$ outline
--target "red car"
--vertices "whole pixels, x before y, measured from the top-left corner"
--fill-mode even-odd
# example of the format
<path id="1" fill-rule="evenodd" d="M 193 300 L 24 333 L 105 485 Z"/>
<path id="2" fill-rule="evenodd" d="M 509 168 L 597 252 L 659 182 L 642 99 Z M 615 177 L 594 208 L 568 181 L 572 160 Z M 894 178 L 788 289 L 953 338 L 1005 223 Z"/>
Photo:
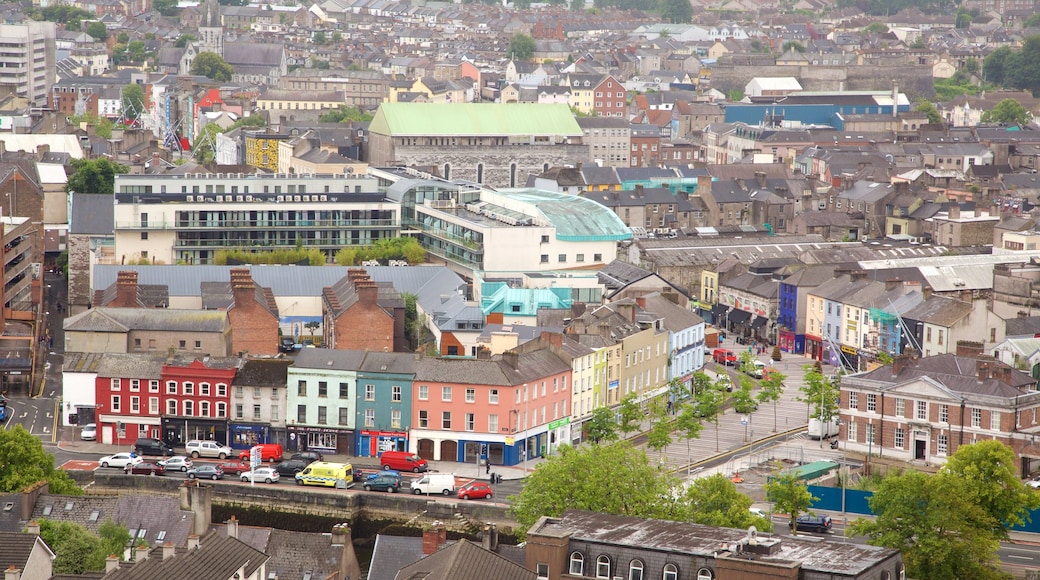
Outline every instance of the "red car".
<path id="1" fill-rule="evenodd" d="M 466 500 L 473 499 L 480 499 L 482 498 L 493 499 L 493 491 L 489 484 L 482 482 L 472 482 L 460 488 L 457 493 L 458 498 Z"/>
<path id="2" fill-rule="evenodd" d="M 222 462 L 218 464 L 224 474 L 237 475 L 250 471 L 250 464 L 247 462 L 238 462 L 230 461 L 228 462 Z"/>
<path id="3" fill-rule="evenodd" d="M 138 463 L 127 465 L 124 469 L 124 473 L 131 474 L 158 475 L 164 475 L 165 471 L 165 467 L 156 463 L 147 461 L 143 461 Z"/>

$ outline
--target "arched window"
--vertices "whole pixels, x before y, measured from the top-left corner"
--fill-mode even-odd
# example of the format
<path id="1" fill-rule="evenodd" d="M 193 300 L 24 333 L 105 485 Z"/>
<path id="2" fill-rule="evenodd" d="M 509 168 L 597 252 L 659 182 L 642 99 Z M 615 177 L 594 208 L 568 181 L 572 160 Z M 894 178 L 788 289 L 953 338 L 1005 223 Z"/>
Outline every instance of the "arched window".
<path id="1" fill-rule="evenodd" d="M 679 576 L 677 567 L 673 564 L 666 564 L 664 568 L 662 576 L 662 580 L 678 580 Z"/>
<path id="2" fill-rule="evenodd" d="M 643 571 L 643 563 L 639 560 L 631 560 L 630 565 L 628 580 L 644 580 Z"/>
<path id="3" fill-rule="evenodd" d="M 443 169 L 443 174 L 444 172 L 443 178 L 446 180 L 450 180 L 451 165 L 449 163 L 445 163 Z"/>
<path id="4" fill-rule="evenodd" d="M 891 573 L 887 571 L 882 571 L 881 576 L 881 580 L 891 580 Z"/>
<path id="5" fill-rule="evenodd" d="M 548 163 L 543 163 L 543 173 L 548 171 L 550 167 L 550 164 Z"/>
<path id="6" fill-rule="evenodd" d="M 510 187 L 516 187 L 517 173 L 517 166 L 515 162 L 510 165 L 510 177 L 509 179 Z"/>
<path id="7" fill-rule="evenodd" d="M 476 181 L 481 184 L 483 184 L 484 172 L 484 167 L 483 163 L 478 163 L 477 166 Z"/>
<path id="8" fill-rule="evenodd" d="M 610 560 L 608 556 L 602 555 L 597 558 L 596 578 L 603 579 L 610 578 Z"/>
<path id="9" fill-rule="evenodd" d="M 574 575 L 584 575 L 584 556 L 579 552 L 573 552 L 570 557 L 569 574 Z"/>
<path id="10" fill-rule="evenodd" d="M 697 573 L 696 580 L 713 580 L 714 576 L 711 570 L 707 568 L 700 568 Z"/>
<path id="11" fill-rule="evenodd" d="M 904 565 L 900 564 L 899 564 L 897 569 L 898 579 L 899 580 L 906 580 L 905 571 Z"/>

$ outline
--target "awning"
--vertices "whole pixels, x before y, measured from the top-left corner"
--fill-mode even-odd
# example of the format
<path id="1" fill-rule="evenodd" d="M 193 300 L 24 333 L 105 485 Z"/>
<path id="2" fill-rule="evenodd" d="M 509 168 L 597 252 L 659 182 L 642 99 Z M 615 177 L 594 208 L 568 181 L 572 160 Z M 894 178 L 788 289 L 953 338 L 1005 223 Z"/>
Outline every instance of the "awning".
<path id="1" fill-rule="evenodd" d="M 724 316 L 727 311 L 729 310 L 729 306 L 722 304 L 717 304 L 712 307 L 711 313 L 717 318 Z"/>
<path id="2" fill-rule="evenodd" d="M 750 319 L 753 313 L 741 310 L 735 309 L 729 313 L 728 317 L 729 321 L 735 324 L 746 324 Z"/>
<path id="3" fill-rule="evenodd" d="M 758 316 L 750 323 L 750 328 L 755 329 L 760 328 L 766 326 L 768 320 L 766 317 Z"/>

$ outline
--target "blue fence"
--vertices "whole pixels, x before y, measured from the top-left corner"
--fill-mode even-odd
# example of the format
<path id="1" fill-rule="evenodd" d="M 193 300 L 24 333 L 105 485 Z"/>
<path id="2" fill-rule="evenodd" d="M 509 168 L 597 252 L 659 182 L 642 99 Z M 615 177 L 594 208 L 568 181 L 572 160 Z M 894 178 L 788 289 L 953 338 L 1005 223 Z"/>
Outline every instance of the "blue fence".
<path id="1" fill-rule="evenodd" d="M 843 493 L 844 495 L 844 512 L 861 515 L 874 515 L 868 503 L 874 492 L 858 490 L 809 485 L 808 489 L 812 495 L 819 499 L 811 505 L 811 509 L 839 512 L 843 511 Z M 1016 531 L 1035 533 L 1040 533 L 1040 510 L 1035 510 L 1030 513 L 1030 517 L 1026 524 L 1011 528 Z"/>

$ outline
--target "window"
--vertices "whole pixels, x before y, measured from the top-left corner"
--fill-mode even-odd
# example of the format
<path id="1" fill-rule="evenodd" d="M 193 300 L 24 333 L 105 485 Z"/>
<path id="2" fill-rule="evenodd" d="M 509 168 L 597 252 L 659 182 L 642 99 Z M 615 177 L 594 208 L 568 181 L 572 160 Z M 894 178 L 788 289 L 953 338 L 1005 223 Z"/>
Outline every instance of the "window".
<path id="1" fill-rule="evenodd" d="M 339 399 L 345 399 L 349 398 L 349 388 L 348 383 L 339 383 Z"/>
<path id="2" fill-rule="evenodd" d="M 546 563 L 536 563 L 536 576 L 537 580 L 548 580 L 549 576 L 549 565 Z"/>
<path id="3" fill-rule="evenodd" d="M 450 402 L 452 399 L 452 387 L 442 387 L 442 401 L 446 402 Z"/>
<path id="4" fill-rule="evenodd" d="M 666 564 L 663 570 L 662 580 L 679 580 L 678 571 L 677 567 L 673 564 Z"/>
<path id="5" fill-rule="evenodd" d="M 375 401 L 375 385 L 369 384 L 365 384 L 365 401 Z"/>
<path id="6" fill-rule="evenodd" d="M 467 388 L 465 394 L 465 399 L 467 403 L 475 403 L 475 389 L 471 388 Z"/>
<path id="7" fill-rule="evenodd" d="M 581 253 L 577 254 L 576 255 L 576 262 L 581 263 L 585 262 L 584 258 L 584 254 L 579 254 Z"/>
<path id="8" fill-rule="evenodd" d="M 472 413 L 465 413 L 465 427 L 466 431 L 470 431 L 470 432 L 474 431 L 475 427 L 475 415 Z"/>
<path id="9" fill-rule="evenodd" d="M 153 415 L 157 415 L 159 412 L 159 397 L 149 397 L 149 414 Z"/>
<path id="10" fill-rule="evenodd" d="M 305 380 L 298 380 L 298 396 L 304 397 L 307 393 L 307 384 Z"/>
<path id="11" fill-rule="evenodd" d="M 540 263 L 546 264 L 549 263 L 549 255 L 547 254 L 541 254 L 540 257 Z"/>
<path id="12" fill-rule="evenodd" d="M 338 425 L 349 425 L 349 409 L 345 407 L 340 407 L 338 410 Z"/>
<path id="13" fill-rule="evenodd" d="M 111 410 L 114 412 L 120 412 L 121 408 L 121 401 L 120 396 L 116 395 L 111 397 Z"/>
<path id="14" fill-rule="evenodd" d="M 227 385 L 222 383 L 217 383 L 217 397 L 227 397 Z"/>
<path id="15" fill-rule="evenodd" d="M 253 404 L 253 420 L 260 420 L 261 418 L 261 405 L 257 404 Z M 239 417 L 241 417 L 241 414 L 239 414 Z"/>
<path id="16" fill-rule="evenodd" d="M 491 433 L 495 433 L 499 431 L 498 414 L 489 414 L 488 417 L 488 431 Z"/>
<path id="17" fill-rule="evenodd" d="M 426 385 L 419 385 L 418 400 L 428 400 L 429 396 L 429 387 Z"/>
<path id="18" fill-rule="evenodd" d="M 489 392 L 489 404 L 498 404 L 499 393 L 498 389 L 491 389 Z"/>
<path id="19" fill-rule="evenodd" d="M 149 392 L 152 393 L 158 393 L 159 391 L 159 381 L 157 380 L 150 380 L 149 383 Z"/>
<path id="20" fill-rule="evenodd" d="M 130 399 L 130 412 L 134 414 L 140 414 L 140 397 L 132 396 Z"/>
<path id="21" fill-rule="evenodd" d="M 183 410 L 183 416 L 193 416 L 194 412 L 194 402 L 189 400 L 185 400 L 182 404 Z"/>
<path id="22" fill-rule="evenodd" d="M 549 243 L 550 239 L 548 235 L 541 235 L 540 242 L 541 243 Z"/>
<path id="23" fill-rule="evenodd" d="M 858 409 L 858 393 L 850 390 L 849 395 L 849 409 Z"/>
<path id="24" fill-rule="evenodd" d="M 904 449 L 905 438 L 905 434 L 904 429 L 900 428 L 896 428 L 894 436 L 894 444 L 895 448 L 900 449 Z"/>
<path id="25" fill-rule="evenodd" d="M 916 419 L 927 420 L 927 402 L 923 401 L 916 401 Z"/>
<path id="26" fill-rule="evenodd" d="M 447 430 L 451 429 L 451 411 L 442 411 L 442 429 Z"/>
<path id="27" fill-rule="evenodd" d="M 167 415 L 177 415 L 177 400 L 167 400 Z"/>
<path id="28" fill-rule="evenodd" d="M 973 408 L 971 414 L 971 426 L 976 428 L 981 427 L 982 419 L 982 414 L 981 409 L 977 408 Z"/>
<path id="29" fill-rule="evenodd" d="M 328 391 L 328 385 L 326 381 L 318 381 L 318 397 L 327 397 Z"/>
<path id="30" fill-rule="evenodd" d="M 567 258 L 566 254 L 559 254 L 558 257 L 558 262 L 561 263 L 566 263 L 567 259 Z"/>
<path id="31" fill-rule="evenodd" d="M 140 380 L 138 379 L 131 379 L 130 382 L 130 391 L 133 392 L 139 392 L 140 390 Z"/>
<path id="32" fill-rule="evenodd" d="M 584 556 L 579 552 L 573 552 L 570 557 L 569 570 L 569 575 L 577 575 L 579 576 L 584 574 Z"/>
<path id="33" fill-rule="evenodd" d="M 306 409 L 306 405 L 298 405 L 297 414 L 297 423 L 306 423 L 306 415 L 307 417 Z"/>
<path id="34" fill-rule="evenodd" d="M 400 409 L 391 409 L 391 428 L 401 428 L 401 421 L 402 413 Z"/>
<path id="35" fill-rule="evenodd" d="M 424 410 L 419 411 L 418 419 L 419 427 L 422 428 L 428 428 L 429 424 L 428 411 Z"/>
<path id="36" fill-rule="evenodd" d="M 112 378 L 111 381 L 111 390 L 114 391 L 119 391 L 121 388 L 121 379 L 117 378 Z"/>
<path id="37" fill-rule="evenodd" d="M 210 401 L 200 401 L 199 404 L 199 417 L 210 417 Z"/>
<path id="38" fill-rule="evenodd" d="M 936 450 L 937 454 L 942 455 L 946 455 L 948 452 L 948 441 L 946 433 L 941 433 L 937 435 L 936 443 L 937 441 Z"/>
<path id="39" fill-rule="evenodd" d="M 895 399 L 895 415 L 899 417 L 905 416 L 905 399 Z"/>
<path id="40" fill-rule="evenodd" d="M 854 421 L 849 421 L 847 428 L 847 439 L 851 441 L 858 442 L 858 424 Z"/>
<path id="41" fill-rule="evenodd" d="M 997 411 L 991 411 L 990 429 L 995 430 L 1000 430 L 1001 426 L 1001 413 Z"/>
<path id="42" fill-rule="evenodd" d="M 877 408 L 877 395 L 873 393 L 867 393 L 867 410 L 870 412 L 876 412 Z"/>
<path id="43" fill-rule="evenodd" d="M 643 580 L 643 563 L 638 560 L 633 560 L 630 565 L 628 580 Z"/>
<path id="44" fill-rule="evenodd" d="M 210 383 L 200 383 L 199 388 L 200 396 L 210 396 Z"/>
<path id="45" fill-rule="evenodd" d="M 875 425 L 871 423 L 867 425 L 867 430 L 866 435 L 867 441 L 870 445 L 875 443 Z"/>
<path id="46" fill-rule="evenodd" d="M 696 580 L 713 580 L 713 574 L 711 570 L 707 568 L 700 568 L 697 573 Z"/>
<path id="47" fill-rule="evenodd" d="M 595 253 L 593 258 L 594 262 L 601 262 L 602 260 L 602 254 L 598 253 Z"/>
<path id="48" fill-rule="evenodd" d="M 610 559 L 604 555 L 597 558 L 596 578 L 606 579 L 610 577 Z"/>
<path id="49" fill-rule="evenodd" d="M 402 387 L 398 385 L 392 385 L 392 402 L 402 402 Z"/>

